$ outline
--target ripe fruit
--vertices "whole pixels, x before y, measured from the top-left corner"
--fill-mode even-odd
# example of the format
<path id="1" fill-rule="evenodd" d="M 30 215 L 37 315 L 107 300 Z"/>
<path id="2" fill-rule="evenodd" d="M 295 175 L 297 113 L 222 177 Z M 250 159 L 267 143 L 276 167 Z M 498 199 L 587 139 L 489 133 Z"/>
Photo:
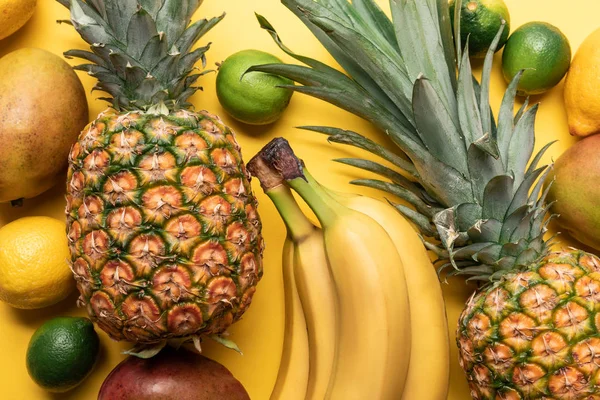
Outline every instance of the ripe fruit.
<path id="1" fill-rule="evenodd" d="M 489 96 L 494 44 L 484 61 L 481 82 L 474 82 L 469 57 L 454 46 L 445 1 L 390 1 L 393 22 L 375 9 L 368 15 L 377 15 L 377 24 L 367 24 L 361 5 L 348 5 L 344 13 L 335 13 L 317 1 L 289 0 L 284 3 L 310 27 L 352 79 L 323 64 L 306 58 L 307 67 L 267 66 L 254 69 L 279 74 L 301 83 L 297 90 L 328 101 L 370 121 L 399 148 L 392 151 L 357 133 L 332 127 L 311 126 L 306 129 L 326 134 L 329 141 L 352 145 L 385 159 L 385 163 L 355 158 L 342 161 L 380 176 L 380 179 L 365 179 L 353 182 L 382 190 L 407 202 L 394 206 L 420 230 L 427 248 L 434 252 L 439 272 L 480 282 L 480 287 L 464 311 L 459 329 L 459 350 L 473 399 L 482 400 L 515 399 L 584 399 L 597 397 L 597 384 L 600 371 L 597 355 L 598 320 L 597 307 L 600 284 L 597 280 L 599 259 L 572 248 L 553 254 L 545 238 L 549 218 L 544 183 L 550 169 L 539 163 L 549 143 L 534 156 L 534 129 L 537 106 L 521 108 L 515 116 L 514 106 L 520 72 L 509 84 L 496 119 L 490 109 Z M 441 400 L 445 397 L 427 394 L 419 399 Z M 270 25 L 261 21 L 272 37 L 278 38 Z M 422 374 L 421 385 L 430 385 L 427 374 Z M 461 54 L 458 66 L 453 57 Z"/>
<path id="2" fill-rule="evenodd" d="M 560 156 L 556 161 L 550 179 L 548 180 L 549 192 L 548 198 L 552 205 L 551 211 L 561 216 L 556 221 L 560 228 L 580 242 L 600 250 L 600 211 L 597 200 L 600 196 L 600 186 L 590 183 L 600 181 L 600 160 L 598 156 L 600 152 L 600 136 L 594 135 L 577 142 Z"/>
<path id="3" fill-rule="evenodd" d="M 65 229 L 65 223 L 49 217 L 26 217 L 14 221 L 0 228 L 0 299 L 13 307 L 24 309 L 35 309 L 50 306 L 66 298 L 74 289 L 74 281 L 67 262 L 69 255 L 68 243 L 64 235 Z"/>
<path id="4" fill-rule="evenodd" d="M 502 48 L 508 39 L 510 30 L 510 15 L 507 7 L 503 0 L 462 0 L 460 26 L 461 36 L 461 40 L 464 45 L 469 37 L 469 56 L 476 58 L 484 58 L 494 38 L 500 29 L 503 19 L 506 24 L 499 42 L 497 46 L 496 51 Z M 454 27 L 455 6 L 456 0 L 449 0 L 451 22 Z"/>
<path id="5" fill-rule="evenodd" d="M 177 350 L 166 348 L 157 355 L 150 359 L 142 359 L 131 356 L 122 361 L 107 377 L 100 390 L 97 400 L 214 400 L 218 399 L 237 400 L 250 400 L 249 396 L 239 381 L 222 365 L 201 355 L 183 349 Z"/>
<path id="6" fill-rule="evenodd" d="M 26 48 L 12 52 L 0 59 L 0 108 L 3 114 L 0 123 L 0 157 L 2 161 L 0 169 L 0 202 L 16 201 L 23 198 L 35 197 L 55 185 L 63 176 L 70 146 L 76 141 L 78 134 L 88 121 L 88 107 L 83 86 L 69 64 L 56 55 L 40 49 Z"/>
<path id="7" fill-rule="evenodd" d="M 600 95 L 597 89 L 600 85 L 600 28 L 586 38 L 577 51 L 574 57 L 565 82 L 564 96 L 570 134 L 580 136 L 588 136 L 600 132 Z"/>
<path id="8" fill-rule="evenodd" d="M 594 379 L 599 369 L 597 363 L 600 341 L 597 337 L 600 326 L 600 318 L 597 313 L 600 261 L 596 256 L 573 249 L 552 253 L 534 263 L 525 271 L 509 274 L 499 281 L 481 290 L 470 299 L 459 320 L 457 339 L 460 351 L 460 363 L 468 375 L 472 391 L 482 399 L 495 398 L 514 398 L 526 392 L 526 398 L 537 399 L 548 398 L 593 399 L 598 392 Z M 509 379 L 513 382 L 510 386 L 499 384 Z"/>
<path id="9" fill-rule="evenodd" d="M 279 119 L 290 102 L 293 92 L 288 89 L 277 87 L 283 85 L 294 85 L 291 80 L 277 76 L 260 72 L 246 72 L 252 65 L 282 63 L 278 58 L 268 53 L 256 50 L 244 50 L 231 55 L 220 65 L 217 80 L 217 95 L 222 106 L 233 118 L 245 123 L 255 125 L 263 125 L 272 123 Z"/>
<path id="10" fill-rule="evenodd" d="M 99 87 L 110 94 L 113 107 L 104 112 L 82 132 L 70 154 L 67 189 L 67 218 L 72 267 L 81 296 L 78 303 L 86 308 L 92 320 L 116 340 L 127 340 L 160 348 L 168 339 L 192 340 L 199 346 L 200 335 L 220 335 L 247 310 L 261 276 L 263 243 L 256 202 L 234 134 L 219 118 L 205 111 L 197 113 L 189 111 L 188 97 L 199 89 L 193 85 L 199 74 L 187 76 L 195 71 L 194 64 L 204 56 L 205 48 L 191 50 L 194 42 L 221 19 L 200 20 L 186 27 L 200 3 L 194 0 L 166 0 L 159 11 L 148 7 L 155 2 L 140 3 L 136 0 L 105 0 L 107 20 L 94 10 L 94 3 L 71 2 L 71 18 L 96 54 L 74 50 L 66 54 L 93 60 L 97 65 L 87 64 L 78 68 L 97 73 Z M 92 33 L 85 29 L 93 19 L 99 20 Z M 117 38 L 101 45 L 109 36 L 105 29 Z"/>
<path id="11" fill-rule="evenodd" d="M 504 77 L 508 84 L 520 70 L 526 69 L 519 83 L 517 93 L 521 95 L 533 95 L 543 93 L 558 84 L 568 71 L 571 59 L 571 51 L 569 41 L 560 30 L 552 25 L 544 22 L 530 22 L 520 27 L 510 36 L 503 53 L 502 66 Z"/>
<path id="12" fill-rule="evenodd" d="M 278 172 L 286 183 L 302 197 L 318 218 L 323 230 L 323 242 L 337 300 L 336 323 L 332 324 L 335 330 L 336 344 L 334 364 L 326 396 L 335 399 L 393 399 L 402 393 L 408 371 L 410 344 L 410 334 L 409 305 L 404 272 L 401 258 L 393 242 L 385 230 L 374 220 L 339 203 L 312 179 L 285 139 L 279 138 L 273 140 L 262 149 L 259 156 L 274 170 Z M 323 268 L 324 264 L 317 264 L 316 268 Z"/>
<path id="13" fill-rule="evenodd" d="M 36 383 L 48 391 L 61 393 L 72 389 L 78 385 L 89 375 L 95 364 L 98 357 L 100 345 L 99 338 L 95 331 L 92 323 L 88 318 L 72 317 L 58 317 L 46 322 L 36 330 L 30 341 L 27 352 L 26 363 L 29 374 Z"/>
<path id="14" fill-rule="evenodd" d="M 21 28 L 33 15 L 37 4 L 37 0 L 0 0 L 0 26 L 0 40 L 1 40 L 11 35 Z"/>

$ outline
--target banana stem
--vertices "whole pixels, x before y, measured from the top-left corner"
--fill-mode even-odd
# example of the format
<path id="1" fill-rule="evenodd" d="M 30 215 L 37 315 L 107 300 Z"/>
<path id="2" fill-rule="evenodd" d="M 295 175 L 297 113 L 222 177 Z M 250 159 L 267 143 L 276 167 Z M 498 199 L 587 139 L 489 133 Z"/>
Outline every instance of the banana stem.
<path id="1" fill-rule="evenodd" d="M 330 225 L 340 214 L 340 205 L 323 190 L 319 184 L 312 184 L 303 178 L 296 178 L 291 180 L 287 181 L 288 185 L 298 193 L 306 202 L 313 211 L 323 226 Z"/>
<path id="2" fill-rule="evenodd" d="M 295 243 L 299 243 L 311 234 L 316 228 L 313 224 L 304 214 L 295 200 L 291 191 L 288 187 L 281 185 L 266 191 L 266 193 L 273 202 L 284 222 L 291 238 Z"/>

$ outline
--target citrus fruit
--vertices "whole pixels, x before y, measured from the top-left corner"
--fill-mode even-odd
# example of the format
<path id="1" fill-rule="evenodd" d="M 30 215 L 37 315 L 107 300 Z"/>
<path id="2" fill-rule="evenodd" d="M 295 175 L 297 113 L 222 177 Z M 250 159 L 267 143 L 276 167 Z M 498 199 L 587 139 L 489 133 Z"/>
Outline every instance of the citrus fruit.
<path id="1" fill-rule="evenodd" d="M 67 262 L 69 255 L 68 242 L 65 234 L 66 224 L 58 220 L 47 217 L 26 217 L 14 221 L 0 228 L 0 299 L 14 307 L 24 309 L 35 309 L 52 305 L 67 297 L 75 287 L 73 277 Z"/>
<path id="2" fill-rule="evenodd" d="M 90 373 L 97 359 L 99 351 L 99 338 L 90 319 L 78 317 L 58 317 L 46 322 L 36 330 L 31 339 L 28 348 L 26 358 L 26 364 L 30 377 L 39 385 L 50 392 L 65 392 L 80 384 Z"/>
<path id="3" fill-rule="evenodd" d="M 561 31 L 553 25 L 543 22 L 530 22 L 520 27 L 509 37 L 504 50 L 502 60 L 502 67 L 505 80 L 509 83 L 520 70 L 525 69 L 517 89 L 518 95 L 531 95 L 543 93 L 558 84 L 569 68 L 571 57 L 571 51 L 569 41 Z"/>
<path id="4" fill-rule="evenodd" d="M 476 58 L 484 58 L 504 19 L 506 23 L 501 38 L 496 51 L 503 47 L 509 37 L 510 25 L 510 15 L 507 7 L 503 0 L 463 0 L 461 8 L 461 17 L 460 21 L 461 37 L 461 41 L 464 46 L 469 39 L 469 56 Z M 454 27 L 455 0 L 450 0 L 449 4 L 451 18 Z"/>
<path id="5" fill-rule="evenodd" d="M 600 28 L 585 39 L 577 51 L 574 57 L 566 79 L 564 95 L 570 133 L 579 136 L 587 136 L 600 132 L 600 93 L 598 89 L 600 85 Z"/>
<path id="6" fill-rule="evenodd" d="M 33 15 L 36 7 L 37 0 L 0 0 L 0 40 L 5 38 L 11 35 L 23 26 Z"/>
<path id="7" fill-rule="evenodd" d="M 278 58 L 268 53 L 256 50 L 245 50 L 232 54 L 220 65 L 216 85 L 218 98 L 225 111 L 239 121 L 254 125 L 264 125 L 277 121 L 287 107 L 293 92 L 288 89 L 277 87 L 281 85 L 294 85 L 291 80 L 271 74 L 260 72 L 253 72 L 245 73 L 249 68 L 255 65 L 281 63 Z"/>

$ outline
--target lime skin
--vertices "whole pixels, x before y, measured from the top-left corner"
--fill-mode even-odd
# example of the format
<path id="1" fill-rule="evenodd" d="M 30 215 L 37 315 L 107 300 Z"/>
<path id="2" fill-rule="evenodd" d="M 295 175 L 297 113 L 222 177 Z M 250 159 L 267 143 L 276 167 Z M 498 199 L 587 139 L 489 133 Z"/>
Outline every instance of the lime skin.
<path id="1" fill-rule="evenodd" d="M 220 65 L 216 85 L 218 98 L 225 111 L 237 120 L 247 124 L 256 125 L 265 125 L 277 121 L 287 107 L 293 94 L 292 90 L 278 87 L 284 85 L 294 85 L 291 80 L 276 75 L 260 72 L 246 72 L 249 68 L 256 65 L 281 63 L 280 59 L 268 53 L 256 50 L 243 50 L 230 56 Z"/>
<path id="2" fill-rule="evenodd" d="M 500 50 L 504 45 L 509 37 L 510 27 L 510 15 L 507 7 L 503 0 L 463 0 L 461 8 L 461 42 L 463 46 L 466 45 L 468 38 L 469 48 L 469 56 L 473 58 L 484 58 L 491 44 L 498 32 L 502 24 L 502 20 L 506 22 L 499 42 L 496 51 Z M 455 0 L 449 0 L 451 23 L 454 27 Z"/>
<path id="3" fill-rule="evenodd" d="M 517 92 L 520 96 L 541 94 L 558 84 L 568 71 L 571 59 L 571 50 L 569 42 L 565 35 L 553 25 L 543 22 L 530 22 L 517 29 L 510 37 L 503 52 L 502 63 L 503 76 L 508 83 L 521 69 L 525 70 L 519 83 Z"/>
<path id="4" fill-rule="evenodd" d="M 72 317 L 58 317 L 46 322 L 36 330 L 30 341 L 26 357 L 26 364 L 30 377 L 40 386 L 48 391 L 60 393 L 68 391 L 80 384 L 92 370 L 98 357 L 100 344 L 98 336 L 94 329 L 92 322 L 88 318 Z"/>

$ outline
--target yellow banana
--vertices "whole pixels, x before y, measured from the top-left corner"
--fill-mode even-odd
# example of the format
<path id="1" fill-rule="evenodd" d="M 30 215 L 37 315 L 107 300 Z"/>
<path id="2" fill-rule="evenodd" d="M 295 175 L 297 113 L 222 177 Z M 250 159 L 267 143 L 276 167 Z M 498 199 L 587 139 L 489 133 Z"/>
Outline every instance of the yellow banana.
<path id="1" fill-rule="evenodd" d="M 341 194 L 328 191 L 335 199 L 349 208 L 367 215 L 375 220 L 387 231 L 397 248 L 405 268 L 404 273 L 406 277 L 410 302 L 411 328 L 412 334 L 410 360 L 408 375 L 402 398 L 404 400 L 446 400 L 449 382 L 449 343 L 446 313 L 440 285 L 436 272 L 419 237 L 408 221 L 390 206 L 378 200 L 363 196 Z"/>
<path id="2" fill-rule="evenodd" d="M 370 217 L 343 206 L 331 197 L 318 185 L 308 183 L 303 177 L 309 178 L 307 170 L 302 177 L 282 171 L 284 177 L 295 176 L 287 181 L 311 207 L 321 222 L 327 256 L 335 285 L 339 308 L 337 351 L 332 379 L 326 398 L 333 400 L 398 399 L 403 391 L 405 379 L 407 375 L 410 349 L 410 321 L 408 297 L 401 259 L 390 237 L 381 226 Z"/>
<path id="3" fill-rule="evenodd" d="M 308 340 L 305 320 L 294 276 L 294 258 L 295 244 L 288 238 L 285 243 L 283 253 L 283 275 L 285 310 L 285 324 L 283 350 L 277 379 L 270 400 L 304 400 L 306 394 L 309 370 L 308 347 Z"/>
<path id="4" fill-rule="evenodd" d="M 286 246 L 293 247 L 294 275 L 297 290 L 306 322 L 306 327 L 308 335 L 308 351 L 309 369 L 308 382 L 305 391 L 305 398 L 309 400 L 316 400 L 325 399 L 331 376 L 336 352 L 336 331 L 337 299 L 330 269 L 326 258 L 322 230 L 312 224 L 299 208 L 289 188 L 282 186 L 277 186 L 266 191 L 285 221 L 288 232 Z M 284 342 L 284 347 L 290 344 Z M 286 296 L 289 291 L 286 287 Z M 297 394 L 294 398 L 299 398 Z"/>
<path id="5" fill-rule="evenodd" d="M 312 232 L 297 242 L 295 246 L 295 277 L 303 308 L 308 330 L 310 369 L 306 399 L 311 400 L 325 399 L 333 369 L 336 347 L 337 298 L 333 281 L 325 252 L 323 233 L 320 228 L 314 227 Z"/>

